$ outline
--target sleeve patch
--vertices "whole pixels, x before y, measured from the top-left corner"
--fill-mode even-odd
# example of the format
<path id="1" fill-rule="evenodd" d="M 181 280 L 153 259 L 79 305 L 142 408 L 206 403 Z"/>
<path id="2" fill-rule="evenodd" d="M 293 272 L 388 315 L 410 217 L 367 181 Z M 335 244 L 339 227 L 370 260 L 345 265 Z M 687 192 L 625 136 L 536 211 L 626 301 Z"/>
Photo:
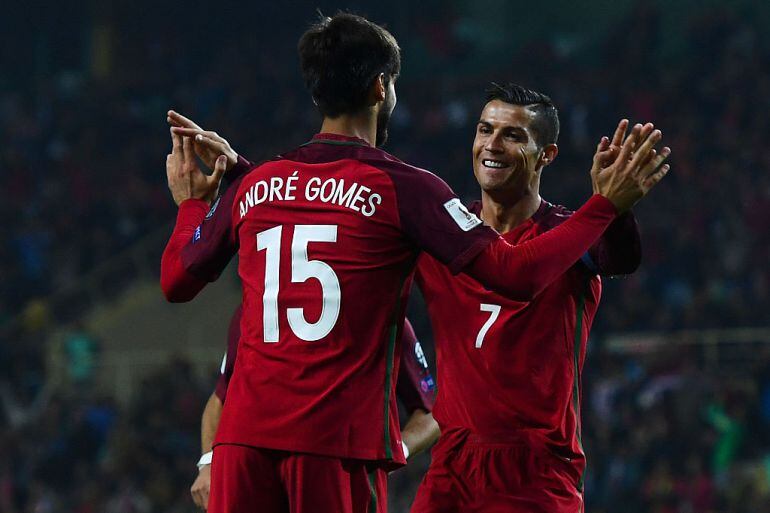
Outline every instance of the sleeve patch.
<path id="1" fill-rule="evenodd" d="M 428 376 L 420 381 L 420 385 L 422 392 L 426 393 L 435 389 L 435 382 L 432 376 L 428 375 Z"/>
<path id="2" fill-rule="evenodd" d="M 458 198 L 454 198 L 444 203 L 444 207 L 458 226 L 466 232 L 483 223 L 475 214 L 470 213 Z"/>

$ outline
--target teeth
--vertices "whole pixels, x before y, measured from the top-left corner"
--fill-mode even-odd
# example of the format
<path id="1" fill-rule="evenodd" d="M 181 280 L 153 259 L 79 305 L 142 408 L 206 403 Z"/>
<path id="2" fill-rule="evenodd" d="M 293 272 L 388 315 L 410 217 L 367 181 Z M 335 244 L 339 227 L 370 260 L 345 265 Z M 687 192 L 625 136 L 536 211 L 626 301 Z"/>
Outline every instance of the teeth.
<path id="1" fill-rule="evenodd" d="M 484 166 L 494 168 L 502 168 L 506 167 L 506 164 L 502 162 L 484 159 L 482 162 Z"/>

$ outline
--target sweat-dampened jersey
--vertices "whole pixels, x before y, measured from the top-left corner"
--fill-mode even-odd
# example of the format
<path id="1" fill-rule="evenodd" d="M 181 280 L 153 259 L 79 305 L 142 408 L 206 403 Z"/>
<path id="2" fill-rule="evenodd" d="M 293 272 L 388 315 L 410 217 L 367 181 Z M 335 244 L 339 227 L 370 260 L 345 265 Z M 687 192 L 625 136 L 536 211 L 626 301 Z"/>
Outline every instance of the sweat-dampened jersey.
<path id="1" fill-rule="evenodd" d="M 397 399 L 402 403 L 409 415 L 419 408 L 430 413 L 435 401 L 435 381 L 429 369 L 428 364 L 420 344 L 408 319 L 406 319 L 403 329 L 401 343 L 402 349 L 401 358 L 396 390 Z M 222 362 L 214 393 L 224 404 L 227 394 L 227 390 L 235 365 L 240 337 L 240 325 L 243 307 L 239 306 L 234 313 L 231 319 L 228 331 L 227 346 Z"/>
<path id="2" fill-rule="evenodd" d="M 579 490 L 585 465 L 585 458 L 580 439 L 580 375 L 585 356 L 588 336 L 601 294 L 600 274 L 623 274 L 633 272 L 640 262 L 640 247 L 637 226 L 632 214 L 628 213 L 618 218 L 584 257 L 530 302 L 517 302 L 491 292 L 463 273 L 455 276 L 428 254 L 420 255 L 416 277 L 429 309 L 437 354 L 438 394 L 433 414 L 441 428 L 443 438 L 471 433 L 485 438 L 523 442 L 535 449 L 548 450 L 569 464 L 572 481 Z M 502 236 L 512 244 L 519 244 L 562 224 L 572 213 L 564 208 L 543 201 L 533 217 Z M 480 212 L 479 203 L 471 205 L 470 212 Z"/>

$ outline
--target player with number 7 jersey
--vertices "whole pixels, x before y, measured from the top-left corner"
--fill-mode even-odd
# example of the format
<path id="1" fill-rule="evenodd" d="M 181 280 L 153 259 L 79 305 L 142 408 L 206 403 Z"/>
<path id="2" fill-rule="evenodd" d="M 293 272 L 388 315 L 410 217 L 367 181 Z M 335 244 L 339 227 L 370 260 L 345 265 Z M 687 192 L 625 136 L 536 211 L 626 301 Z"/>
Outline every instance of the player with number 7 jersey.
<path id="1" fill-rule="evenodd" d="M 434 413 L 442 434 L 432 453 L 432 461 L 412 507 L 412 513 L 578 513 L 583 511 L 583 475 L 587 464 L 581 441 L 581 375 L 588 336 L 601 296 L 601 275 L 629 274 L 637 268 L 641 258 L 639 232 L 632 212 L 620 215 L 584 256 L 534 297 L 525 302 L 492 291 L 468 275 L 453 276 L 444 265 L 428 254 L 420 255 L 416 280 L 424 295 L 430 314 L 436 343 L 438 392 Z M 473 147 L 473 172 L 481 188 L 481 199 L 469 209 L 495 228 L 513 245 L 525 245 L 567 225 L 574 213 L 540 198 L 540 173 L 557 157 L 558 113 L 550 97 L 514 84 L 492 84 L 479 120 Z M 611 143 L 606 137 L 601 140 L 594 157 L 594 168 L 601 168 L 623 156 L 616 151 L 623 145 L 628 120 L 621 120 Z M 670 151 L 666 147 L 646 165 L 642 175 L 655 172 Z M 659 135 L 649 123 L 643 129 L 654 141 Z"/>

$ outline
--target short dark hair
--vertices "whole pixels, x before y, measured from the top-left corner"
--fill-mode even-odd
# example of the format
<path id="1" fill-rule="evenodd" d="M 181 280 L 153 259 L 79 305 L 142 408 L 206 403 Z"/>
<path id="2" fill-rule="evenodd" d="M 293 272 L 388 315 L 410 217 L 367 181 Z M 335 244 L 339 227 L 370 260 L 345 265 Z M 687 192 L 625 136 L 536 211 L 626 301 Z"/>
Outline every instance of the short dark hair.
<path id="1" fill-rule="evenodd" d="M 323 17 L 303 34 L 298 43 L 301 68 L 306 85 L 322 115 L 331 118 L 344 114 L 354 114 L 366 107 L 367 95 L 372 83 L 381 73 L 385 73 L 386 85 L 400 73 L 400 49 L 394 37 L 384 28 L 360 16 L 348 13 L 338 13 L 332 17 Z"/>
<path id="2" fill-rule="evenodd" d="M 537 114 L 531 125 L 535 140 L 539 147 L 557 143 L 560 127 L 558 112 L 553 102 L 549 96 L 512 83 L 500 84 L 493 82 L 486 91 L 486 104 L 496 99 L 514 105 L 527 106 Z"/>

